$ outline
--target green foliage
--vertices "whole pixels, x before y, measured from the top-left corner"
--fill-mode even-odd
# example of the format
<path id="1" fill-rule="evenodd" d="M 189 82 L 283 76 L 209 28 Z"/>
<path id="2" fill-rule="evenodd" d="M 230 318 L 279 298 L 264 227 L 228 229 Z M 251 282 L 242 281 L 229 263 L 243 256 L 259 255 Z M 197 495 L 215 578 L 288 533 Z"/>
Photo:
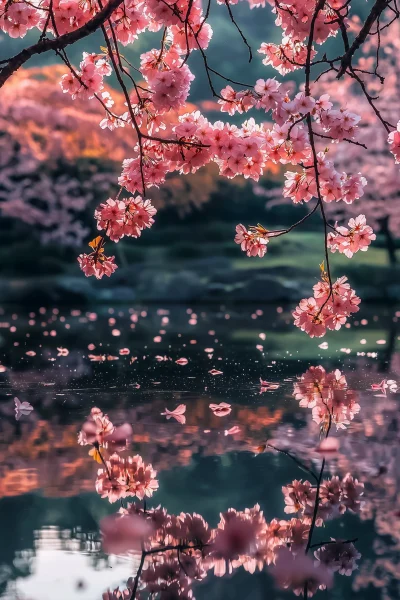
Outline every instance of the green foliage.
<path id="1" fill-rule="evenodd" d="M 1 275 L 7 277 L 35 276 L 44 274 L 49 275 L 58 275 L 66 272 L 67 266 L 67 260 L 64 252 L 53 246 L 41 246 L 38 242 L 33 239 L 14 244 L 13 243 L 12 252 L 5 246 L 0 246 L 0 261 L 2 265 Z"/>
<path id="2" fill-rule="evenodd" d="M 204 256 L 204 251 L 202 247 L 196 243 L 192 244 L 188 242 L 180 242 L 182 243 L 177 243 L 171 246 L 167 249 L 167 254 L 169 258 L 177 259 L 180 260 L 198 258 Z"/>

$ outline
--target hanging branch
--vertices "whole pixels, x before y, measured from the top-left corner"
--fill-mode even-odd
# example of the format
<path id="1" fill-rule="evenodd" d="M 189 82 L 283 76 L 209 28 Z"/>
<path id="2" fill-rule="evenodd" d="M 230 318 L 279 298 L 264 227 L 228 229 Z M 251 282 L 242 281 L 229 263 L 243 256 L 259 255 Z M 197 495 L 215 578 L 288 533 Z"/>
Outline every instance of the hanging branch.
<path id="1" fill-rule="evenodd" d="M 0 89 L 8 79 L 24 64 L 31 58 L 36 55 L 52 50 L 59 51 L 76 42 L 90 35 L 100 28 L 116 9 L 122 4 L 123 0 L 109 0 L 108 4 L 102 9 L 90 20 L 84 25 L 76 30 L 51 39 L 45 39 L 41 40 L 20 52 L 13 57 L 2 61 L 5 65 L 0 69 Z"/>

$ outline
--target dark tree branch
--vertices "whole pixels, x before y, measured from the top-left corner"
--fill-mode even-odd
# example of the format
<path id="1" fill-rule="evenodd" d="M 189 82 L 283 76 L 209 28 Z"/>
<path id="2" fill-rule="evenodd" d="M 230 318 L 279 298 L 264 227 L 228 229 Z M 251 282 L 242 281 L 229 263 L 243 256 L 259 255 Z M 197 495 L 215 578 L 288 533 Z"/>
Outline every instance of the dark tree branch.
<path id="1" fill-rule="evenodd" d="M 7 60 L 7 64 L 1 68 L 0 75 L 0 89 L 8 79 L 23 65 L 33 56 L 52 50 L 59 51 L 95 32 L 111 15 L 124 0 L 109 0 L 108 4 L 102 9 L 90 20 L 84 25 L 76 30 L 51 39 L 43 39 L 23 50 L 19 53 Z"/>
<path id="2" fill-rule="evenodd" d="M 230 18 L 240 35 L 249 52 L 249 62 L 251 62 L 253 57 L 252 53 L 252 49 L 243 33 L 243 32 L 237 23 L 232 12 L 232 10 L 228 0 L 225 0 L 225 4 L 227 8 Z"/>
<path id="3" fill-rule="evenodd" d="M 370 13 L 365 21 L 363 26 L 350 47 L 342 57 L 341 64 L 337 75 L 337 79 L 340 79 L 351 65 L 352 59 L 355 53 L 365 41 L 373 25 L 379 18 L 383 11 L 387 8 L 391 1 L 392 0 L 377 0 L 372 8 Z"/>

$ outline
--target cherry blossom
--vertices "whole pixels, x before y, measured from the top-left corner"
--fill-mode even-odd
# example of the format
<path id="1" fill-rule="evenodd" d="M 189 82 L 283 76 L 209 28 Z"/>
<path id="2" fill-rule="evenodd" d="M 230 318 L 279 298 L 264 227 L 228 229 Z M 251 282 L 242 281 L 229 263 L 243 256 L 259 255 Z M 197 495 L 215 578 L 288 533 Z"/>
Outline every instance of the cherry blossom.
<path id="1" fill-rule="evenodd" d="M 249 0 L 249 7 L 271 11 L 280 32 L 275 42 L 264 41 L 259 49 L 264 64 L 276 70 L 276 79 L 260 77 L 250 83 L 240 83 L 211 67 L 206 52 L 213 34 L 208 18 L 210 11 L 197 0 L 181 0 L 177 3 L 157 0 L 110 0 L 106 5 L 64 0 L 30 2 L 21 0 L 5 3 L 0 17 L 0 28 L 12 38 L 22 38 L 33 29 L 39 32 L 39 41 L 26 51 L 6 61 L 0 76 L 0 88 L 30 56 L 54 49 L 65 63 L 66 71 L 60 78 L 60 89 L 70 100 L 100 105 L 102 114 L 96 126 L 117 135 L 120 129 L 131 132 L 131 142 L 122 163 L 118 195 L 101 200 L 94 213 L 97 229 L 103 233 L 89 244 L 93 252 L 80 254 L 77 261 L 84 274 L 99 279 L 113 274 L 117 268 L 114 257 L 104 252 L 109 240 L 116 243 L 126 237 L 140 238 L 142 231 L 153 226 L 156 210 L 148 197 L 149 189 L 163 185 L 171 174 L 187 175 L 213 163 L 221 176 L 230 179 L 241 177 L 258 182 L 271 162 L 285 168 L 283 188 L 279 195 L 295 204 L 308 203 L 310 212 L 285 229 L 272 231 L 259 224 L 248 227 L 237 225 L 235 241 L 249 257 L 265 257 L 268 244 L 289 233 L 315 213 L 319 215 L 324 246 L 352 258 L 357 251 L 365 251 L 375 238 L 375 234 L 363 215 L 352 215 L 347 227 L 329 222 L 329 213 L 354 204 L 368 192 L 366 175 L 351 163 L 343 169 L 340 152 L 346 156 L 348 147 L 366 149 L 366 144 L 358 139 L 370 117 L 358 110 L 357 103 L 347 106 L 347 97 L 341 98 L 318 84 L 323 75 L 333 76 L 337 82 L 351 81 L 384 131 L 386 148 L 393 156 L 393 163 L 400 163 L 400 122 L 398 117 L 385 117 L 376 103 L 379 98 L 374 89 L 385 81 L 378 69 L 381 38 L 392 25 L 389 3 L 381 3 L 358 23 L 351 16 L 351 2 Z M 345 280 L 332 281 L 328 252 L 326 270 L 312 297 L 301 299 L 294 313 L 295 325 L 312 337 L 321 337 L 329 330 L 339 330 L 358 309 L 359 299 Z M 247 115 L 233 124 L 222 120 L 212 121 L 189 103 L 194 76 L 189 66 L 191 53 L 197 53 L 205 70 L 212 96 L 216 99 L 222 116 Z M 64 50 L 67 45 L 84 38 L 100 28 L 105 44 L 96 52 L 84 51 L 78 65 L 72 64 Z M 130 63 L 121 48 L 135 43 L 146 32 L 160 35 L 160 42 Z M 236 27 L 251 57 L 251 48 L 230 10 L 234 0 L 225 3 L 229 22 Z M 123 94 L 123 103 L 105 85 L 110 75 L 116 80 Z M 333 58 L 324 43 L 334 36 L 343 53 Z M 282 76 L 297 71 L 298 79 L 288 84 Z M 18 198 L 8 209 L 14 215 L 19 212 Z M 363 51 L 367 54 L 355 66 L 358 55 Z M 358 31 L 362 38 L 351 37 Z"/>
<path id="2" fill-rule="evenodd" d="M 130 424 L 126 423 L 117 427 L 111 422 L 107 414 L 103 414 L 99 408 L 93 407 L 88 419 L 83 425 L 78 437 L 78 443 L 81 445 L 90 445 L 94 448 L 89 452 L 99 463 L 103 462 L 99 449 L 104 448 L 111 452 L 124 450 L 132 436 L 132 428 Z"/>
<path id="3" fill-rule="evenodd" d="M 339 429 L 345 429 L 359 412 L 358 394 L 353 390 L 349 388 L 346 378 L 338 369 L 328 374 L 322 366 L 318 366 L 309 368 L 294 385 L 295 398 L 300 401 L 300 407 L 312 409 L 312 418 L 325 432 L 333 424 Z M 322 453 L 331 447 L 333 452 L 336 443 L 332 437 L 322 441 L 317 449 Z"/>
<path id="4" fill-rule="evenodd" d="M 340 573 L 340 574 L 350 576 L 354 570 L 358 568 L 356 561 L 360 558 L 360 554 L 356 549 L 353 543 L 349 542 L 344 542 L 332 539 L 330 544 L 323 546 L 314 553 L 320 563 L 331 569 Z"/>
<path id="5" fill-rule="evenodd" d="M 123 554 L 129 551 L 138 550 L 141 548 L 142 538 L 150 536 L 152 529 L 150 522 L 137 515 L 110 515 L 103 518 L 100 524 L 100 528 L 103 538 L 102 545 L 105 552 L 115 554 Z"/>
<path id="6" fill-rule="evenodd" d="M 215 416 L 220 417 L 226 416 L 230 413 L 232 409 L 230 404 L 223 402 L 222 402 L 218 404 L 210 404 L 209 406 L 211 410 Z"/>
<path id="7" fill-rule="evenodd" d="M 333 575 L 331 570 L 326 567 L 323 563 L 315 563 L 311 558 L 303 554 L 294 555 L 288 548 L 281 548 L 278 553 L 273 573 L 278 585 L 283 588 L 292 590 L 296 595 L 300 595 L 303 591 L 306 584 L 309 595 L 313 595 L 318 589 L 326 589 L 332 587 L 333 581 Z"/>
<path id="8" fill-rule="evenodd" d="M 364 486 L 348 474 L 342 479 L 334 475 L 331 479 L 323 480 L 320 489 L 318 509 L 317 513 L 316 526 L 321 527 L 325 521 L 337 517 L 342 514 L 348 509 L 356 513 L 362 510 L 362 498 L 364 491 Z M 295 480 L 290 484 L 282 488 L 285 501 L 285 513 L 290 514 L 296 514 L 304 519 L 304 522 L 309 524 L 312 522 L 316 497 L 316 490 L 309 481 Z"/>
<path id="9" fill-rule="evenodd" d="M 246 252 L 247 256 L 256 256 L 263 257 L 267 251 L 268 235 L 267 231 L 260 227 L 251 228 L 249 231 L 240 223 L 236 228 L 235 243 L 239 244 L 244 252 Z"/>
<path id="10" fill-rule="evenodd" d="M 156 478 L 156 473 L 150 464 L 146 465 L 139 455 L 122 459 L 118 454 L 114 453 L 106 462 L 103 468 L 99 469 L 96 482 L 96 490 L 102 498 L 107 497 L 110 503 L 115 502 L 121 498 L 136 496 L 140 499 L 147 497 L 151 497 L 158 488 L 158 482 Z"/>
<path id="11" fill-rule="evenodd" d="M 311 337 L 320 337 L 324 336 L 327 330 L 339 330 L 346 322 L 348 317 L 353 313 L 358 312 L 359 308 L 360 299 L 351 288 L 346 277 L 337 278 L 336 282 L 331 284 L 329 276 L 322 267 L 322 277 L 320 282 L 314 286 L 314 296 L 307 299 L 302 299 L 293 313 L 295 325 L 307 333 Z"/>
<path id="12" fill-rule="evenodd" d="M 165 415 L 167 420 L 173 418 L 178 422 L 182 424 L 185 424 L 186 420 L 186 418 L 184 414 L 186 411 L 186 406 L 187 405 L 183 404 L 178 405 L 175 409 L 171 411 L 166 408 L 164 413 L 161 413 L 161 415 Z"/>
<path id="13" fill-rule="evenodd" d="M 332 252 L 337 251 L 344 254 L 350 259 L 358 250 L 367 251 L 371 241 L 375 240 L 376 236 L 373 232 L 372 228 L 366 224 L 366 218 L 364 215 L 360 215 L 355 219 L 349 219 L 348 228 L 336 226 L 334 232 L 329 232 L 327 242 L 328 246 Z"/>
<path id="14" fill-rule="evenodd" d="M 397 125 L 396 130 L 392 132 L 388 135 L 388 139 L 390 152 L 394 155 L 396 164 L 400 163 L 400 121 L 398 121 Z"/>
<path id="15" fill-rule="evenodd" d="M 109 277 L 118 268 L 114 261 L 115 260 L 114 256 L 107 257 L 104 252 L 104 239 L 99 236 L 89 244 L 93 250 L 90 254 L 83 254 L 79 255 L 78 260 L 81 269 L 87 277 L 94 275 L 97 279 L 101 279 L 105 275 Z"/>
<path id="16" fill-rule="evenodd" d="M 14 398 L 15 408 L 15 417 L 17 421 L 22 417 L 20 416 L 29 416 L 32 411 L 34 410 L 33 407 L 30 403 L 26 401 L 22 402 L 16 397 Z"/>
<path id="17" fill-rule="evenodd" d="M 157 211 L 152 205 L 150 200 L 144 200 L 139 196 L 135 197 L 131 197 L 123 201 L 119 200 L 109 199 L 98 207 L 95 212 L 95 217 L 98 223 L 98 230 L 104 230 L 110 239 L 114 241 L 118 241 L 125 236 L 138 238 L 145 228 L 149 228 L 153 225 L 154 221 L 153 217 Z"/>

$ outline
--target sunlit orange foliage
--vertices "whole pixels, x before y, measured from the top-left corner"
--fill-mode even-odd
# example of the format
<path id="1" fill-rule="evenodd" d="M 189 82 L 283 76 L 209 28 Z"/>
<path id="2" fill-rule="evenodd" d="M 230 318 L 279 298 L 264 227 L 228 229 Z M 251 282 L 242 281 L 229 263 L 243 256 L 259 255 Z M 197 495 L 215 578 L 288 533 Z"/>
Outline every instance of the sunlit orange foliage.
<path id="1" fill-rule="evenodd" d="M 78 424 L 60 425 L 57 421 L 31 420 L 22 424 L 22 437 L 15 437 L 14 424 L 4 421 L 1 428 L 0 459 L 0 497 L 14 496 L 42 489 L 45 496 L 70 496 L 92 490 L 96 463 L 87 455 L 87 448 L 77 445 Z M 265 407 L 251 408 L 244 406 L 237 406 L 237 416 L 241 431 L 237 437 L 220 435 L 219 423 L 209 409 L 209 402 L 197 397 L 191 405 L 190 423 L 173 429 L 173 437 L 169 422 L 154 423 L 154 413 L 160 413 L 162 405 L 159 401 L 156 408 L 150 403 L 145 413 L 133 407 L 126 412 L 126 416 L 134 425 L 133 442 L 137 451 L 153 464 L 157 471 L 169 470 L 173 467 L 189 465 L 194 455 L 201 453 L 210 456 L 222 455 L 228 452 L 250 450 L 265 441 L 268 429 L 282 421 L 283 410 L 269 410 Z M 118 411 L 109 411 L 110 420 L 118 418 Z M 213 428 L 208 435 L 204 434 L 204 428 Z"/>
<path id="2" fill-rule="evenodd" d="M 129 127 L 116 129 L 112 132 L 100 129 L 99 124 L 105 115 L 104 109 L 97 100 L 83 101 L 78 98 L 74 101 L 60 89 L 59 83 L 61 76 L 67 72 L 66 66 L 51 65 L 42 67 L 18 70 L 3 88 L 0 106 L 0 128 L 14 135 L 17 140 L 39 160 L 47 160 L 60 156 L 72 160 L 84 157 L 104 159 L 119 163 L 125 158 L 129 157 L 136 140 L 135 132 Z M 120 91 L 109 89 L 115 102 L 113 109 L 118 114 L 124 112 L 124 97 Z M 171 119 L 175 118 L 175 113 L 171 113 Z M 195 110 L 194 104 L 190 109 Z"/>
<path id="3" fill-rule="evenodd" d="M 104 110 L 100 103 L 94 99 L 89 102 L 80 100 L 71 101 L 70 97 L 63 93 L 58 82 L 67 69 L 59 64 L 35 68 L 18 70 L 3 88 L 0 103 L 0 130 L 20 145 L 20 152 L 49 167 L 60 158 L 75 163 L 80 159 L 87 158 L 107 162 L 109 168 L 115 172 L 115 183 L 120 172 L 122 160 L 130 157 L 136 141 L 135 133 L 131 127 L 120 128 L 111 132 L 107 129 L 100 129 L 99 124 L 104 117 Z M 151 189 L 151 199 L 158 210 L 173 205 L 181 216 L 207 203 L 217 188 L 220 178 L 217 167 L 211 164 L 190 175 L 183 177 L 178 174 L 171 175 L 160 189 L 155 188 Z M 115 103 L 113 109 L 118 115 L 126 110 L 122 93 L 112 88 L 111 92 Z M 246 181 L 240 176 L 231 181 L 231 185 L 243 187 Z M 272 163 L 267 168 L 266 173 L 275 173 L 277 167 Z M 164 117 L 167 122 L 175 118 L 176 114 L 172 112 Z M 189 110 L 196 110 L 196 105 L 188 105 Z"/>
<path id="4" fill-rule="evenodd" d="M 90 157 L 120 162 L 129 155 L 129 150 L 134 144 L 134 136 L 131 130 L 118 129 L 112 133 L 99 127 L 99 123 L 104 116 L 104 110 L 97 101 L 83 102 L 78 99 L 74 102 L 63 93 L 58 83 L 62 75 L 66 72 L 65 68 L 57 65 L 28 69 L 21 69 L 4 85 L 0 106 L 0 128 L 13 136 L 21 145 L 23 150 L 32 153 L 34 157 L 42 161 L 61 157 L 74 160 L 84 157 Z M 123 101 L 121 93 L 113 92 L 113 96 L 122 109 Z"/>
<path id="5" fill-rule="evenodd" d="M 26 69 L 21 69 L 4 86 L 0 103 L 0 131 L 5 132 L 21 145 L 21 152 L 32 157 L 37 161 L 49 163 L 61 158 L 73 162 L 83 158 L 93 158 L 115 164 L 115 182 L 120 171 L 122 159 L 129 158 L 136 139 L 135 132 L 129 127 L 117 129 L 112 132 L 100 128 L 99 123 L 104 117 L 104 108 L 94 99 L 89 102 L 76 99 L 73 103 L 68 95 L 64 95 L 58 83 L 61 77 L 66 71 L 65 67 L 57 65 Z M 206 168 L 185 178 L 174 176 L 170 178 L 161 190 L 152 190 L 153 203 L 159 208 L 176 204 L 181 215 L 194 206 L 198 207 L 209 200 L 211 193 L 216 190 L 217 169 Z M 117 113 L 122 113 L 126 109 L 122 93 L 112 89 L 112 96 L 115 102 L 113 109 Z M 189 105 L 190 110 L 196 110 L 195 105 Z M 171 112 L 170 119 L 175 117 Z"/>

